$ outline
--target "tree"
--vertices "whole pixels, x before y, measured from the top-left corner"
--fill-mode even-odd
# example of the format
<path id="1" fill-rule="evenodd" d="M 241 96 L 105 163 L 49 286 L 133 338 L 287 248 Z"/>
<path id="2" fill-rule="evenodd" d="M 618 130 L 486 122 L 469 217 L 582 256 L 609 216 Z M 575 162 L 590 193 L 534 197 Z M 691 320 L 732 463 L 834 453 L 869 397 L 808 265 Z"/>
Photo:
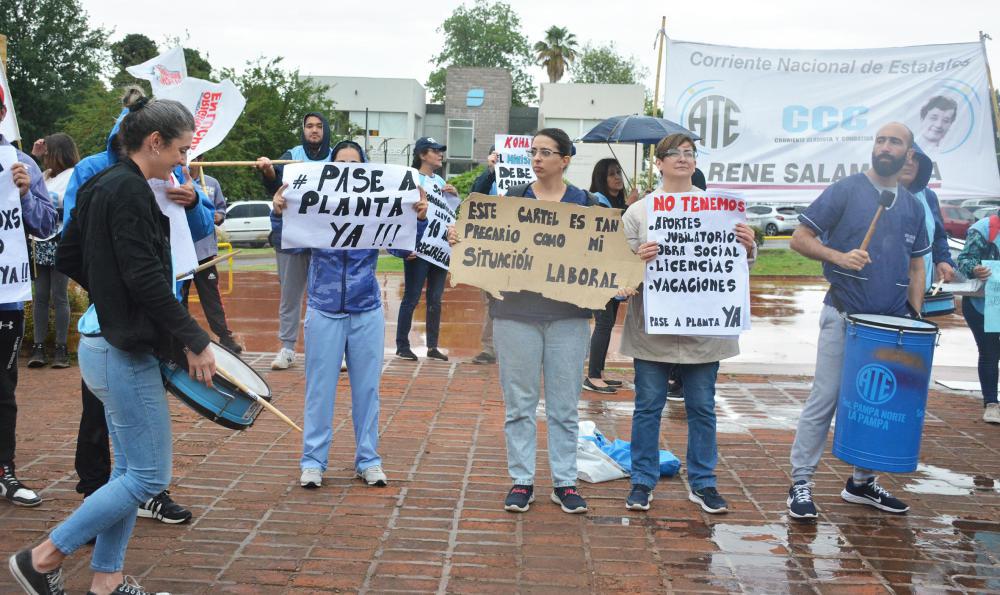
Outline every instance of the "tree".
<path id="1" fill-rule="evenodd" d="M 563 77 L 568 66 L 571 66 L 578 55 L 577 48 L 578 44 L 575 35 L 569 32 L 567 28 L 552 26 L 546 32 L 544 40 L 538 42 L 533 46 L 536 54 L 536 63 L 544 67 L 548 75 L 550 83 L 556 83 Z"/>
<path id="2" fill-rule="evenodd" d="M 127 35 L 119 41 L 112 43 L 110 47 L 112 61 L 115 69 L 115 73 L 111 80 L 112 87 L 120 87 L 138 82 L 133 76 L 126 71 L 127 67 L 138 65 L 157 56 L 159 51 L 155 42 L 143 34 L 132 33 Z M 148 82 L 143 81 L 143 86 L 147 94 L 151 91 Z"/>
<path id="3" fill-rule="evenodd" d="M 588 43 L 583 47 L 578 58 L 573 64 L 571 69 L 573 82 L 582 83 L 627 84 L 640 84 L 648 75 L 647 70 L 638 64 L 637 60 L 632 56 L 625 57 L 618 53 L 613 42 L 599 47 Z"/>
<path id="4" fill-rule="evenodd" d="M 438 68 L 428 77 L 427 86 L 433 102 L 443 102 L 445 95 L 445 72 L 448 66 L 487 67 L 505 68 L 510 71 L 513 79 L 512 97 L 514 105 L 525 105 L 537 98 L 533 79 L 526 70 L 532 62 L 529 42 L 521 31 L 520 18 L 508 3 L 501 1 L 475 0 L 472 6 L 461 5 L 447 18 L 437 30 L 445 35 L 441 51 L 430 60 Z"/>
<path id="5" fill-rule="evenodd" d="M 56 123 L 55 130 L 67 133 L 74 139 L 81 157 L 87 156 L 105 150 L 109 133 L 122 109 L 121 92 L 124 86 L 110 90 L 102 83 L 98 81 L 91 84 L 78 100 L 69 106 L 68 112 Z"/>
<path id="6" fill-rule="evenodd" d="M 18 122 L 24 142 L 28 147 L 37 138 L 55 131 L 55 123 L 100 77 L 105 60 L 108 32 L 100 28 L 92 29 L 78 0 L 4 0 L 0 12 L 0 31 L 9 37 L 7 74 L 13 98 L 16 103 Z"/>
<path id="7" fill-rule="evenodd" d="M 198 50 L 185 47 L 183 48 L 188 76 L 208 80 L 212 78 L 212 66 L 201 54 Z"/>

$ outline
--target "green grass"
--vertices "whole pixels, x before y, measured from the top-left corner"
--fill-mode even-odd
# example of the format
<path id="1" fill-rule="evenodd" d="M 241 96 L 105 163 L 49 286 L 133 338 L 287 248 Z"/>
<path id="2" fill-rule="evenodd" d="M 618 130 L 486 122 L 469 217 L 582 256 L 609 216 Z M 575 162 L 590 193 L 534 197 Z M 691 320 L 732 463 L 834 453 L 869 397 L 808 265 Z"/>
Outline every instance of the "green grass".
<path id="1" fill-rule="evenodd" d="M 760 249 L 757 261 L 751 269 L 751 276 L 822 276 L 822 265 L 817 261 L 808 259 L 789 249 Z"/>
<path id="2" fill-rule="evenodd" d="M 252 264 L 240 262 L 240 258 L 246 256 L 264 256 L 271 255 L 273 259 L 274 248 L 242 248 L 241 254 L 235 257 L 235 271 L 259 271 L 272 272 L 276 271 L 276 263 L 272 260 L 268 262 L 262 263 L 258 261 Z M 403 272 L 403 260 L 394 256 L 384 254 L 379 256 L 376 272 L 380 273 Z M 220 270 L 227 270 L 226 263 L 219 266 Z"/>

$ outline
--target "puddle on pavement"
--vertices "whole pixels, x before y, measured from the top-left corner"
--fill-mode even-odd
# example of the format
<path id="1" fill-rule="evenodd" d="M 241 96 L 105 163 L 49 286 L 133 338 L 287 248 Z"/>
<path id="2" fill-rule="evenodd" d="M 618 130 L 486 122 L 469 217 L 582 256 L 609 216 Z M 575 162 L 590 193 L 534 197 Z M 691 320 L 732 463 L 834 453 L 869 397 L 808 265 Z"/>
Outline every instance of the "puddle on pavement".
<path id="1" fill-rule="evenodd" d="M 944 468 L 931 465 L 919 464 L 916 472 L 926 476 L 914 478 L 903 489 L 911 493 L 937 495 L 966 496 L 978 491 L 1000 493 L 1000 481 L 980 475 L 969 475 L 955 472 Z"/>

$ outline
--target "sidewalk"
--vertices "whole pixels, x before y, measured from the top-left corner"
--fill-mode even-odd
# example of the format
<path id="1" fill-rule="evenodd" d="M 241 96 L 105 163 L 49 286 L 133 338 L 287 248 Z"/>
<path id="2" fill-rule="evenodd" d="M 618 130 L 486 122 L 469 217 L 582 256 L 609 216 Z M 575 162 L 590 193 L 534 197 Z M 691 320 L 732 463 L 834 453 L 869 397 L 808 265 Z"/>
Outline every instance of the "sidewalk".
<path id="1" fill-rule="evenodd" d="M 922 454 L 924 472 L 882 478 L 883 483 L 913 506 L 909 515 L 896 517 L 840 501 L 839 494 L 850 468 L 827 453 L 816 477 L 815 496 L 822 513 L 817 524 L 798 524 L 787 519 L 788 456 L 798 412 L 809 388 L 805 378 L 740 375 L 720 377 L 718 400 L 720 457 L 718 486 L 731 505 L 729 515 L 709 516 L 688 501 L 684 475 L 661 482 L 649 513 L 626 512 L 627 480 L 580 487 L 592 510 L 586 515 L 566 515 L 549 502 L 544 417 L 539 426 L 538 500 L 526 515 L 503 512 L 502 501 L 508 486 L 503 438 L 503 408 L 495 366 L 388 359 L 382 383 L 381 450 L 391 485 L 371 489 L 352 479 L 353 435 L 346 378 L 341 381 L 330 467 L 319 491 L 297 487 L 300 436 L 265 411 L 245 433 L 230 432 L 196 415 L 171 397 L 175 443 L 173 497 L 195 512 L 190 524 L 170 527 L 144 518 L 138 521 L 125 568 L 149 589 L 183 593 L 282 593 L 411 591 L 449 593 L 567 592 L 714 592 L 877 593 L 923 591 L 1000 592 L 1000 429 L 980 422 L 981 402 L 971 396 L 934 392 L 929 405 Z M 46 498 L 41 507 L 27 510 L 0 502 L 0 555 L 37 542 L 78 504 L 72 461 L 79 410 L 79 369 L 30 371 L 21 366 L 18 462 L 21 477 Z M 629 439 L 632 393 L 623 392 L 608 399 L 584 392 L 580 418 L 593 420 L 607 436 Z M 304 383 L 300 358 L 297 368 L 266 374 L 277 405 L 301 424 Z M 683 409 L 672 402 L 664 416 L 663 443 L 683 460 L 687 433 Z M 85 592 L 89 582 L 87 546 L 67 561 L 68 592 Z M 268 365 L 273 353 L 256 353 L 245 359 L 260 370 Z M 12 578 L 0 573 L 0 593 L 13 592 Z"/>

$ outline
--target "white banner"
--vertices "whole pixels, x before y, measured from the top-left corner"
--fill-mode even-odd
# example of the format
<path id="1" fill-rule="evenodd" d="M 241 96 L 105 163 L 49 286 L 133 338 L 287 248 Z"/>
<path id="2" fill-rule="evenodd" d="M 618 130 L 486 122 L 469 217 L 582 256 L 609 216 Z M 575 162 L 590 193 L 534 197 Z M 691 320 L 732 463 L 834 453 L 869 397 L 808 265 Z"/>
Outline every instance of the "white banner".
<path id="1" fill-rule="evenodd" d="M 198 261 L 193 240 L 188 223 L 185 207 L 167 198 L 167 189 L 177 186 L 176 180 L 172 175 L 170 181 L 155 179 L 148 180 L 161 212 L 169 219 L 170 231 L 170 245 L 174 277 L 184 272 L 192 270 L 198 266 Z M 190 274 L 185 279 L 191 278 Z"/>
<path id="2" fill-rule="evenodd" d="M 154 96 L 160 97 L 162 91 L 178 86 L 183 83 L 187 76 L 186 61 L 182 47 L 175 47 L 143 63 L 125 68 L 127 72 L 137 78 L 149 81 Z"/>
<path id="3" fill-rule="evenodd" d="M 21 139 L 10 88 L 3 65 L 0 62 L 0 85 L 2 88 L 4 98 L 3 103 L 6 110 L 6 115 L 0 123 L 0 133 L 10 142 L 19 140 Z"/>
<path id="4" fill-rule="evenodd" d="M 495 167 L 496 183 L 498 195 L 504 196 L 511 187 L 535 181 L 536 177 L 531 164 L 531 157 L 529 151 L 531 147 L 532 137 L 524 135 L 508 135 L 496 134 L 494 146 L 498 156 Z"/>
<path id="5" fill-rule="evenodd" d="M 455 211 L 460 203 L 459 196 L 444 193 L 442 188 L 437 185 L 433 177 L 426 176 L 423 187 L 427 195 L 428 203 L 427 217 L 428 223 L 423 235 L 417 244 L 415 252 L 418 257 L 447 270 L 450 266 L 451 254 L 451 247 L 447 240 L 447 229 L 455 223 L 456 215 Z"/>
<path id="6" fill-rule="evenodd" d="M 647 264 L 644 287 L 645 329 L 650 334 L 699 335 L 735 335 L 750 328 L 749 272 L 745 249 L 738 242 L 734 230 L 736 223 L 746 222 L 745 201 L 739 195 L 723 192 L 700 192 L 675 195 L 657 191 L 642 199 L 649 219 L 647 240 L 659 243 L 659 256 Z"/>
<path id="7" fill-rule="evenodd" d="M 20 191 L 14 183 L 11 168 L 17 161 L 17 152 L 12 146 L 0 146 L 0 218 L 4 223 L 0 228 L 0 303 L 12 303 L 32 300 L 31 283 L 27 246 L 21 208 Z"/>
<path id="8" fill-rule="evenodd" d="M 247 102 L 233 82 L 227 79 L 219 83 L 188 77 L 179 85 L 164 90 L 157 96 L 161 98 L 177 100 L 191 111 L 195 119 L 195 130 L 191 147 L 188 153 L 188 159 L 192 160 L 220 144 L 232 128 L 244 109 Z"/>
<path id="9" fill-rule="evenodd" d="M 710 188 L 738 190 L 751 200 L 811 202 L 829 183 L 868 169 L 876 131 L 889 121 L 900 121 L 912 128 L 918 144 L 936 163 L 929 186 L 943 199 L 983 198 L 1000 196 L 1000 178 L 996 160 L 985 57 L 981 43 L 972 43 L 857 50 L 793 50 L 759 49 L 670 41 L 668 45 L 663 115 L 700 135 L 698 166 L 705 174 Z"/>
<path id="10" fill-rule="evenodd" d="M 414 206 L 420 199 L 418 187 L 419 173 L 414 169 L 399 165 L 360 163 L 312 163 L 287 164 L 284 169 L 283 180 L 289 187 L 283 192 L 287 203 L 282 213 L 282 248 L 386 249 L 415 250 L 417 217 Z"/>

